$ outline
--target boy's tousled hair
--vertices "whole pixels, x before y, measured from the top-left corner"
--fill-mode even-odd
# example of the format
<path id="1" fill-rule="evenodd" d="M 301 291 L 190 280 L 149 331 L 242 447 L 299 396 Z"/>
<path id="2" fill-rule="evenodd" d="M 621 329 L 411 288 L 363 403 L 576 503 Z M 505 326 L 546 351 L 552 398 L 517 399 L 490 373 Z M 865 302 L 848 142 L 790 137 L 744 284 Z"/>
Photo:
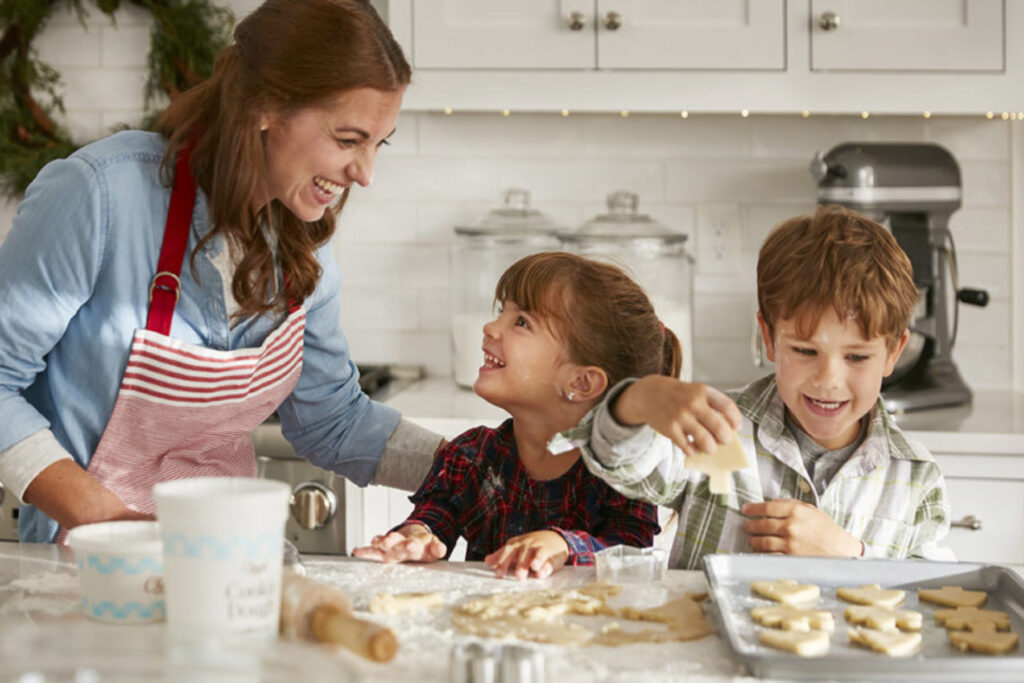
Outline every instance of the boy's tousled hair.
<path id="1" fill-rule="evenodd" d="M 613 265 L 565 252 L 542 252 L 522 258 L 507 269 L 498 282 L 495 293 L 496 302 L 511 301 L 524 310 L 534 312 L 555 322 L 553 331 L 566 342 L 573 362 L 600 367 L 606 372 L 609 389 L 624 378 L 656 374 L 678 377 L 681 371 L 682 355 L 679 341 L 673 332 L 662 324 L 644 290 L 621 269 Z"/>
<path id="2" fill-rule="evenodd" d="M 780 319 L 796 318 L 797 332 L 808 338 L 816 328 L 822 315 L 831 307 L 841 319 L 856 319 L 865 339 L 884 337 L 889 348 L 893 348 L 909 324 L 918 296 L 910 260 L 891 233 L 878 223 L 857 212 L 835 205 L 821 206 L 813 216 L 798 216 L 784 221 L 769 234 L 760 250 L 757 267 L 757 291 L 759 310 L 772 335 Z"/>

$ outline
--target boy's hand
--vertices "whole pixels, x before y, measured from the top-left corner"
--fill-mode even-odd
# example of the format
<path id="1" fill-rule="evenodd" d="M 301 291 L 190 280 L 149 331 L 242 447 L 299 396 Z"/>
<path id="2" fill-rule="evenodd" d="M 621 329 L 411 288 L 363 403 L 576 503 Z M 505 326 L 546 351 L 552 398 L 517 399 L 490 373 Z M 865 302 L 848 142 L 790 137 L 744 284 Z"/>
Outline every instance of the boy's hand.
<path id="1" fill-rule="evenodd" d="M 365 559 L 369 559 L 388 564 L 404 562 L 418 562 L 429 563 L 443 558 L 447 550 L 446 545 L 421 524 L 409 524 L 387 534 L 375 536 L 369 546 L 353 549 L 353 555 Z"/>
<path id="2" fill-rule="evenodd" d="M 732 440 L 734 431 L 740 428 L 742 420 L 739 410 L 730 398 L 719 390 L 704 384 L 683 382 L 677 379 L 661 375 L 648 375 L 633 383 L 622 392 L 611 407 L 614 418 L 622 424 L 631 425 L 648 424 L 655 430 L 673 441 L 688 457 L 698 452 L 712 453 L 719 444 L 727 444 Z"/>
<path id="3" fill-rule="evenodd" d="M 532 575 L 538 578 L 545 578 L 564 565 L 568 561 L 569 547 L 559 532 L 546 530 L 532 532 L 509 539 L 503 547 L 485 557 L 484 562 L 494 570 L 497 577 L 501 578 L 511 571 L 519 581 Z"/>
<path id="4" fill-rule="evenodd" d="M 812 505 L 793 499 L 777 499 L 761 503 L 747 503 L 742 508 L 742 513 L 749 518 L 744 525 L 744 529 L 748 534 L 751 547 L 757 552 L 805 556 L 860 557 L 864 548 L 861 541 L 844 530 L 828 515 Z"/>

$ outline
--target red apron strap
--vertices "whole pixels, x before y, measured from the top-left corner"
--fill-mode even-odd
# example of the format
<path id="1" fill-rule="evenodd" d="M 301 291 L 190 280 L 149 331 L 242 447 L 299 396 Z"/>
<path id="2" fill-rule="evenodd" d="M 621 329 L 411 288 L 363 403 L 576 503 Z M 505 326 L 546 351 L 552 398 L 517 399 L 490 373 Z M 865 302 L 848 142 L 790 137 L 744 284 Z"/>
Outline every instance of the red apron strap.
<path id="1" fill-rule="evenodd" d="M 179 276 L 185 255 L 196 193 L 196 187 L 188 161 L 193 147 L 189 145 L 179 150 L 177 157 L 172 191 L 165 230 L 157 267 L 157 272 L 152 281 L 149 292 L 150 304 L 146 326 L 147 330 L 169 335 L 175 305 L 180 295 L 181 285 Z"/>

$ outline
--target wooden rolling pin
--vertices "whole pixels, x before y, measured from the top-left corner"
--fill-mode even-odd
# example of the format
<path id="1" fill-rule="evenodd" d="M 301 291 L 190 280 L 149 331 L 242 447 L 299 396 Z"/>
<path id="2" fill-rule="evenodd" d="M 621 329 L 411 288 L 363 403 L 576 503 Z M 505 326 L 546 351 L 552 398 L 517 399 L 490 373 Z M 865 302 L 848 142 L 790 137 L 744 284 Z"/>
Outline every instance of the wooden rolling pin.
<path id="1" fill-rule="evenodd" d="M 378 624 L 355 617 L 351 614 L 351 602 L 340 590 L 286 570 L 283 575 L 280 620 L 280 633 L 286 637 L 339 645 L 373 661 L 382 662 L 390 661 L 396 655 L 398 644 L 395 635 L 391 630 Z"/>

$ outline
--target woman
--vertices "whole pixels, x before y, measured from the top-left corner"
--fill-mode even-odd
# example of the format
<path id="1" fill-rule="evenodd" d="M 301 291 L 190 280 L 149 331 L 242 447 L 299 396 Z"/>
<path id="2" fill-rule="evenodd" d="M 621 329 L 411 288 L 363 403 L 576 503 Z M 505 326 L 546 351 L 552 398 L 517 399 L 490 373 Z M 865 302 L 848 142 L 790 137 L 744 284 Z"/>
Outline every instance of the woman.
<path id="1" fill-rule="evenodd" d="M 369 400 L 360 390 L 339 320 L 340 276 L 328 243 L 351 184 L 369 185 L 375 156 L 393 132 L 410 69 L 392 35 L 368 3 L 355 0 L 269 0 L 237 26 L 234 42 L 218 56 L 211 79 L 176 98 L 158 120 L 158 133 L 126 131 L 86 146 L 67 159 L 49 164 L 29 187 L 0 254 L 0 472 L 0 481 L 24 501 L 18 525 L 22 541 L 50 541 L 76 524 L 153 516 L 151 488 L 159 480 L 198 476 L 254 476 L 256 471 L 250 431 L 276 409 L 285 434 L 300 455 L 355 482 L 417 488 L 441 439 L 402 420 L 395 411 Z"/>

